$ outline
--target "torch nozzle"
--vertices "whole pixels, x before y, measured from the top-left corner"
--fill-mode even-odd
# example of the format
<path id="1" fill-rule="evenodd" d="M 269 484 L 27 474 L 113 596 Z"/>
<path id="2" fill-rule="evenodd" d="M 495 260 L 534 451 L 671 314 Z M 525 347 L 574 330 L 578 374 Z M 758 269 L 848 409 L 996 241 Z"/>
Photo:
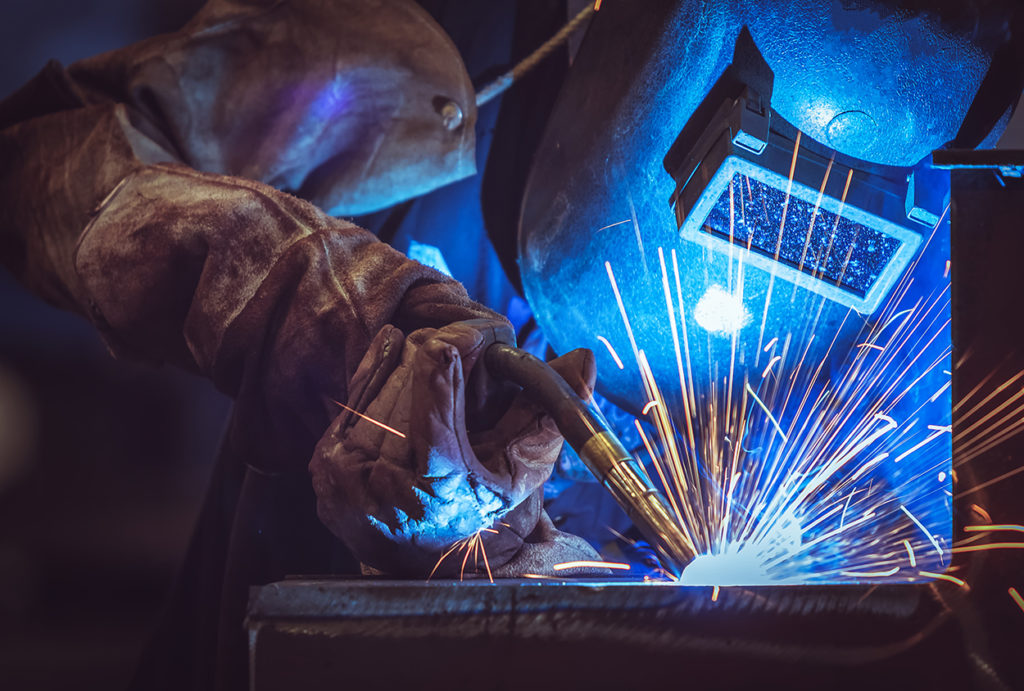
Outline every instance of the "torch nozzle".
<path id="1" fill-rule="evenodd" d="M 631 455 L 601 417 L 593 412 L 560 375 L 544 362 L 526 352 L 504 344 L 497 343 L 489 347 L 485 354 L 485 360 L 489 371 L 522 387 L 529 397 L 552 417 L 563 436 L 591 472 L 612 495 L 644 536 L 659 553 L 666 568 L 678 576 L 695 555 L 692 543 L 681 528 L 666 498 L 653 484 L 638 461 Z"/>

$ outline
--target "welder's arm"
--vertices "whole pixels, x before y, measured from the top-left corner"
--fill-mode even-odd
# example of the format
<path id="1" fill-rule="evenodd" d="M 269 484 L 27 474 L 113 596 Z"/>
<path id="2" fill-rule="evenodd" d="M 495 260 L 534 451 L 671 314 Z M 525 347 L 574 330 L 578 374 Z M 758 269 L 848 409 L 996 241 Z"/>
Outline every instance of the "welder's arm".
<path id="1" fill-rule="evenodd" d="M 390 437 L 367 438 L 370 422 L 341 418 L 326 435 L 312 466 L 324 521 L 368 564 L 391 572 L 424 575 L 443 546 L 484 529 L 500 530 L 489 555 L 493 568 L 544 570 L 555 561 L 594 556 L 585 545 L 554 532 L 535 493 L 549 473 L 562 439 L 537 410 L 518 402 L 493 428 L 466 444 L 464 407 L 442 424 L 435 417 L 439 408 L 465 398 L 463 372 L 452 358 L 455 352 L 477 355 L 485 333 L 513 340 L 507 321 L 469 299 L 461 285 L 411 260 L 350 223 L 329 217 L 311 205 L 260 183 L 163 164 L 134 167 L 97 206 L 76 244 L 72 233 L 24 237 L 21 269 L 94 321 L 116 356 L 175 364 L 204 375 L 238 401 L 229 441 L 250 465 L 268 472 L 291 472 L 306 465 L 316 443 L 347 400 L 354 409 L 376 400 L 368 414 L 378 414 L 379 405 L 402 400 L 407 417 L 383 416 L 406 435 L 404 450 L 393 450 Z M 376 362 L 382 352 L 403 354 L 402 368 L 382 382 L 389 368 Z M 491 402 L 487 384 L 477 384 L 469 398 L 482 415 Z M 482 328 L 448 325 L 482 318 Z M 400 514 L 412 520 L 401 526 L 390 519 Z M 353 453 L 333 453 L 340 445 Z M 42 196 L 29 204 L 46 205 Z"/>
<path id="2" fill-rule="evenodd" d="M 341 408 L 332 401 L 353 401 L 349 384 L 375 336 L 389 324 L 406 335 L 471 319 L 504 320 L 468 299 L 461 285 L 406 258 L 368 233 L 269 186 L 239 178 L 199 172 L 181 165 L 145 163 L 157 147 L 134 127 L 127 107 L 110 104 L 66 109 L 29 119 L 0 131 L 0 150 L 6 165 L 0 176 L 0 258 L 22 282 L 51 302 L 91 318 L 118 357 L 171 363 L 202 374 L 238 401 L 228 442 L 237 457 L 266 472 L 303 472 L 317 442 Z M 394 572 L 421 573 L 436 553 L 436 535 L 467 537 L 499 517 L 514 528 L 492 552 L 494 569 L 541 571 L 555 561 L 594 555 L 554 530 L 531 491 L 546 478 L 547 456 L 560 440 L 546 428 L 537 470 L 527 482 L 506 477 L 493 483 L 498 501 L 454 532 L 419 523 L 426 547 L 420 550 L 407 527 L 383 541 L 370 516 L 440 514 L 425 501 L 418 509 L 407 501 L 412 489 L 433 482 L 405 471 L 406 490 L 395 480 L 391 497 L 368 485 L 318 486 L 325 506 L 337 506 L 336 490 L 350 496 L 366 492 L 361 522 L 336 522 L 330 508 L 323 512 L 328 524 L 351 545 L 365 562 Z M 497 454 L 506 476 L 518 475 L 522 469 Z M 476 482 L 468 454 L 463 483 Z M 438 504 L 466 508 L 440 493 Z M 337 428 L 327 438 L 340 440 Z M 360 525 L 372 533 L 361 537 Z"/>
<path id="3" fill-rule="evenodd" d="M 200 371 L 238 401 L 231 442 L 245 453 L 247 463 L 266 471 L 289 471 L 310 458 L 311 446 L 345 404 L 395 428 L 395 434 L 351 413 L 340 415 L 320 443 L 311 465 L 321 520 L 368 565 L 393 573 L 425 576 L 448 545 L 484 530 L 492 568 L 500 572 L 549 571 L 554 562 L 596 557 L 583 541 L 557 533 L 546 519 L 537 492 L 550 473 L 563 439 L 548 417 L 521 398 L 509 404 L 505 386 L 488 379 L 479 358 L 489 342 L 515 342 L 508 321 L 470 300 L 460 284 L 411 260 L 351 224 L 327 216 L 311 205 L 258 183 L 163 165 L 147 167 L 129 175 L 102 204 L 80 238 L 74 260 L 91 315 L 117 353 L 169 361 Z M 593 359 L 580 353 L 561 365 L 583 394 L 593 385 Z"/>

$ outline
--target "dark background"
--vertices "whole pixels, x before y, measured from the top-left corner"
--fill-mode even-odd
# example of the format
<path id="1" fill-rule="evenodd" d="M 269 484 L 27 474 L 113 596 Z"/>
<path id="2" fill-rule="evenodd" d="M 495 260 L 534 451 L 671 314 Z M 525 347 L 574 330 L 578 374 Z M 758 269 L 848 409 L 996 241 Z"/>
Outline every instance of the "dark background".
<path id="1" fill-rule="evenodd" d="M 114 689 L 124 687 L 167 593 L 193 527 L 230 403 L 205 381 L 169 368 L 156 369 L 114 361 L 86 320 L 54 309 L 25 292 L 0 268 L 0 689 Z M 0 18 L 0 95 L 5 96 L 36 73 L 52 57 L 66 63 L 161 32 L 178 28 L 203 4 L 198 0 L 45 0 L 5 3 Z"/>
<path id="2" fill-rule="evenodd" d="M 191 532 L 230 404 L 204 381 L 169 368 L 155 369 L 112 361 L 93 329 L 82 319 L 53 309 L 23 291 L 4 270 L 0 270 L 0 687 L 5 689 L 116 688 L 126 683 L 170 585 Z M 10 93 L 53 57 L 67 63 L 183 24 L 202 3 L 197 0 L 37 0 L 5 4 L 0 22 L 0 97 Z M 1000 143 L 1003 147 L 1024 148 L 1024 108 Z"/>

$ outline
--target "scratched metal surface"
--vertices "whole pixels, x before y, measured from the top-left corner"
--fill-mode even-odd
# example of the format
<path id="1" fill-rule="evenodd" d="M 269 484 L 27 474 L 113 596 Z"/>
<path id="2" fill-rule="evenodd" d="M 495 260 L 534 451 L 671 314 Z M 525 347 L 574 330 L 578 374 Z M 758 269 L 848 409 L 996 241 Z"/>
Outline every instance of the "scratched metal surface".
<path id="1" fill-rule="evenodd" d="M 959 629 L 930 589 L 922 587 L 723 588 L 712 601 L 712 589 L 627 581 L 540 581 L 536 580 L 402 581 L 352 579 L 294 579 L 252 589 L 248 617 L 252 689 L 333 689 L 343 682 L 365 688 L 559 688 L 632 688 L 636 680 L 697 683 L 703 688 L 777 688 L 818 688 L 826 678 L 833 688 L 855 688 L 883 675 L 895 680 L 912 670 L 917 682 L 967 679 L 966 661 L 955 652 Z"/>

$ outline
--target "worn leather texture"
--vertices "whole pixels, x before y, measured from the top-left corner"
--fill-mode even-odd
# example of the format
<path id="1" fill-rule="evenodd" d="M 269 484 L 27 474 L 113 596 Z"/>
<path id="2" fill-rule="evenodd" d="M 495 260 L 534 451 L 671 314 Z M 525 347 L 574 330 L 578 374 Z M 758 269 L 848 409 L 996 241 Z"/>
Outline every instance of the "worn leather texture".
<path id="1" fill-rule="evenodd" d="M 511 572 L 524 545 L 531 545 L 521 567 L 550 576 L 557 562 L 600 558 L 584 540 L 558 533 L 542 511 L 542 488 L 561 450 L 562 438 L 553 421 L 520 392 L 511 399 L 505 386 L 488 375 L 483 354 L 492 343 L 514 343 L 514 333 L 503 320 L 481 319 L 405 334 L 391 326 L 382 328 L 353 378 L 347 405 L 322 438 L 311 463 L 321 520 L 336 534 L 342 537 L 363 563 L 387 574 L 461 576 L 471 573 Z M 552 361 L 552 366 L 585 397 L 592 391 L 595 375 L 592 353 L 580 349 Z"/>

